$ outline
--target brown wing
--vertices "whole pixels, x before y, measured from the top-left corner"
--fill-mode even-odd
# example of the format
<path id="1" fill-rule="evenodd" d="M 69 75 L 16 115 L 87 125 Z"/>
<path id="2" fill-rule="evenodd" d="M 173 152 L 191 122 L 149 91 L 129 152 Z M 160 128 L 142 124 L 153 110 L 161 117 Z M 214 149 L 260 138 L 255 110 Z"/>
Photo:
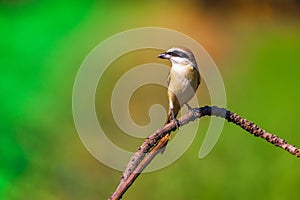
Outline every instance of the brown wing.
<path id="1" fill-rule="evenodd" d="M 197 83 L 197 89 L 198 87 L 199 86 L 201 81 L 201 77 L 199 71 L 196 72 L 198 72 Z"/>

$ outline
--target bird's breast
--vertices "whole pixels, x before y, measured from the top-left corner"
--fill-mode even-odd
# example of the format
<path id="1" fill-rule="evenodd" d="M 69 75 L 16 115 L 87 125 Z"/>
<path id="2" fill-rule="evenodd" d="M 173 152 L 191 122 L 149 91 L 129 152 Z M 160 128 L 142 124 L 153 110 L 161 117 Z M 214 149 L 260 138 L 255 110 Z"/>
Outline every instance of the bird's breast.
<path id="1" fill-rule="evenodd" d="M 177 98 L 180 102 L 180 104 L 182 104 L 186 103 L 193 97 L 198 86 L 198 81 L 199 75 L 198 71 L 189 65 L 173 65 L 170 72 L 170 80 L 168 90 L 175 94 Z"/>

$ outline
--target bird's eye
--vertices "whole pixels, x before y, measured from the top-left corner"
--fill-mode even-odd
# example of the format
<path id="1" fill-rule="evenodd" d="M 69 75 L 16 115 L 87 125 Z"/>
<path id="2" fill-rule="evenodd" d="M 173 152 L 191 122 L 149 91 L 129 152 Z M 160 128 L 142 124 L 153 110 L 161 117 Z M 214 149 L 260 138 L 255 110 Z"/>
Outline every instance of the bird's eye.
<path id="1" fill-rule="evenodd" d="M 176 53 L 174 52 L 173 52 L 169 52 L 166 54 L 176 57 L 180 56 Z"/>

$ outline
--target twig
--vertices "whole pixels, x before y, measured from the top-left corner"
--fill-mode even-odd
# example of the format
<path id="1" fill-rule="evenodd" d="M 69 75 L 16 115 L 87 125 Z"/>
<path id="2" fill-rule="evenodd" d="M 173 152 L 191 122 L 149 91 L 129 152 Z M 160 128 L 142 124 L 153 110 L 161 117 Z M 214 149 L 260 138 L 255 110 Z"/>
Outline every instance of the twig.
<path id="1" fill-rule="evenodd" d="M 151 161 L 164 145 L 167 143 L 170 131 L 176 130 L 177 126 L 175 122 L 171 122 L 163 127 L 164 128 L 158 130 L 153 134 L 146 138 L 143 144 L 138 148 L 137 152 L 133 155 L 126 168 L 121 179 L 120 183 L 115 192 L 111 195 L 110 199 L 115 200 L 120 199 L 122 196 L 132 184 L 139 175 Z M 223 108 L 221 108 L 214 106 L 206 106 L 199 108 L 195 108 L 190 111 L 185 115 L 178 119 L 180 126 L 182 126 L 198 118 L 206 116 L 215 116 L 219 117 L 224 118 L 229 122 L 234 123 L 255 136 L 260 137 L 264 139 L 268 142 L 287 151 L 293 155 L 300 157 L 300 149 L 288 143 L 284 140 L 273 134 L 267 132 L 248 120 L 242 118 L 236 114 Z"/>
<path id="2" fill-rule="evenodd" d="M 134 170 L 128 177 L 128 178 L 123 181 L 122 184 L 120 184 L 118 188 L 113 195 L 112 195 L 110 199 L 112 200 L 116 200 L 121 198 L 122 196 L 132 184 L 135 180 L 145 168 L 160 151 L 161 153 L 161 150 L 167 143 L 169 139 L 170 135 L 169 134 L 165 136 L 158 142 L 158 143 L 151 151 L 139 164 Z"/>

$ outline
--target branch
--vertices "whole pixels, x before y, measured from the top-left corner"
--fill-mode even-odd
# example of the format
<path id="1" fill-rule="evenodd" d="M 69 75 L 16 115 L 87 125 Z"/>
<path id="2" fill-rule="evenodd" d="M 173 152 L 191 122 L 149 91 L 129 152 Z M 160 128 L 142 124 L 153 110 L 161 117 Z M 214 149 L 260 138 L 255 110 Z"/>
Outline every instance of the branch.
<path id="1" fill-rule="evenodd" d="M 162 149 L 166 144 L 170 136 L 169 132 L 177 129 L 177 125 L 172 121 L 145 139 L 144 143 L 138 148 L 137 152 L 133 155 L 128 164 L 122 176 L 120 183 L 115 192 L 111 195 L 110 200 L 119 200 L 122 196 L 132 184 L 139 175 L 151 161 Z M 248 132 L 253 135 L 264 139 L 268 142 L 287 151 L 291 154 L 300 157 L 300 149 L 288 143 L 284 140 L 273 134 L 267 132 L 259 127 L 253 123 L 228 110 L 214 106 L 205 106 L 200 108 L 195 108 L 191 110 L 185 115 L 178 119 L 180 126 L 182 126 L 198 118 L 206 116 L 215 116 L 225 118 L 228 122 L 232 122 Z"/>

